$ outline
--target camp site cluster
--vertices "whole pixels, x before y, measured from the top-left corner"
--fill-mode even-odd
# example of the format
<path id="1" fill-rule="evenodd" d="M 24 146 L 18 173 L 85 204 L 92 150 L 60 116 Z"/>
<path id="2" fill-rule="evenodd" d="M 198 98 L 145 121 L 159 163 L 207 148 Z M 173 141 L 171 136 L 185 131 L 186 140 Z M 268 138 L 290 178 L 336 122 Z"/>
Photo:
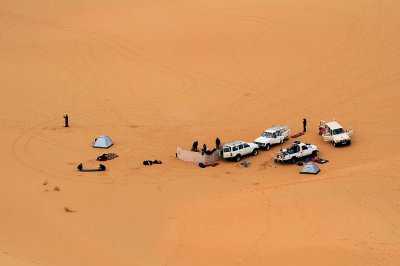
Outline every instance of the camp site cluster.
<path id="1" fill-rule="evenodd" d="M 305 134 L 305 126 L 303 131 L 292 135 L 289 126 L 279 124 L 271 127 L 265 130 L 260 137 L 256 138 L 253 142 L 235 141 L 227 143 L 221 146 L 217 144 L 216 148 L 210 151 L 204 146 L 206 150 L 197 151 L 197 145 L 190 150 L 186 150 L 180 147 L 177 147 L 176 157 L 180 160 L 198 164 L 202 169 L 209 166 L 213 167 L 218 165 L 218 160 L 225 159 L 240 162 L 245 156 L 257 156 L 261 150 L 268 151 L 274 145 L 283 143 L 290 138 L 297 138 Z M 317 146 L 299 141 L 294 141 L 291 146 L 285 149 L 281 148 L 273 158 L 276 163 L 288 163 L 301 165 L 305 164 L 299 173 L 310 174 L 317 174 L 321 169 L 314 163 L 322 164 L 329 161 L 318 157 L 319 150 Z M 339 146 L 350 145 L 353 132 L 351 128 L 345 130 L 335 119 L 330 122 L 320 121 L 318 132 L 324 141 L 332 143 L 335 147 Z M 106 135 L 102 135 L 93 141 L 93 147 L 107 149 L 114 144 L 111 139 Z M 104 153 L 97 158 L 98 161 L 104 161 L 111 160 L 119 156 L 114 153 Z M 100 164 L 98 169 L 84 169 L 81 163 L 77 170 L 84 172 L 105 171 L 106 167 Z M 143 165 L 162 164 L 159 160 L 147 160 L 143 161 Z M 252 163 L 245 161 L 241 163 L 246 168 Z"/>
<path id="2" fill-rule="evenodd" d="M 253 142 L 235 141 L 227 143 L 220 147 L 216 147 L 212 153 L 207 150 L 197 151 L 192 148 L 192 150 L 186 150 L 177 146 L 176 157 L 187 162 L 197 163 L 202 168 L 210 166 L 213 167 L 219 164 L 216 162 L 221 159 L 227 159 L 239 162 L 246 156 L 257 156 L 261 150 L 269 150 L 272 145 L 281 144 L 290 138 L 295 139 L 305 134 L 305 126 L 304 131 L 291 135 L 291 131 L 288 126 L 279 124 L 271 127 L 265 130 L 260 137 L 256 138 Z M 277 163 L 289 163 L 302 165 L 306 163 L 300 172 L 306 174 L 317 174 L 320 170 L 316 163 L 322 164 L 329 161 L 318 157 L 319 150 L 317 146 L 311 144 L 298 141 L 294 141 L 289 148 L 282 149 L 275 155 L 274 160 Z M 320 121 L 318 133 L 322 137 L 324 141 L 332 143 L 335 147 L 349 145 L 351 144 L 351 137 L 354 131 L 349 127 L 346 131 L 335 119 L 330 122 Z M 244 167 L 248 167 L 250 163 L 246 161 L 241 163 Z"/>

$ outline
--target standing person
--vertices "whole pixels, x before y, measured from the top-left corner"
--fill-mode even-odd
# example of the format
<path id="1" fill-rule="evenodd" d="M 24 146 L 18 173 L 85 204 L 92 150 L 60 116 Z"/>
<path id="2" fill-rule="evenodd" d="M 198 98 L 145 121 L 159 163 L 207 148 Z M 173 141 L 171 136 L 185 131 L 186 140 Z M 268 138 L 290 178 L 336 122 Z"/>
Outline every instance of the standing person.
<path id="1" fill-rule="evenodd" d="M 207 150 L 207 148 L 206 144 L 203 144 L 203 152 L 204 154 Z"/>
<path id="2" fill-rule="evenodd" d="M 68 115 L 67 113 L 64 117 L 65 121 L 65 127 L 69 127 L 68 120 Z"/>
<path id="3" fill-rule="evenodd" d="M 217 136 L 216 141 L 216 149 L 219 149 L 220 147 L 220 140 Z"/>
<path id="4" fill-rule="evenodd" d="M 192 147 L 191 151 L 198 152 L 198 141 L 195 141 L 192 146 Z"/>
<path id="5" fill-rule="evenodd" d="M 306 132 L 307 122 L 306 118 L 304 118 L 303 121 L 303 132 Z"/>

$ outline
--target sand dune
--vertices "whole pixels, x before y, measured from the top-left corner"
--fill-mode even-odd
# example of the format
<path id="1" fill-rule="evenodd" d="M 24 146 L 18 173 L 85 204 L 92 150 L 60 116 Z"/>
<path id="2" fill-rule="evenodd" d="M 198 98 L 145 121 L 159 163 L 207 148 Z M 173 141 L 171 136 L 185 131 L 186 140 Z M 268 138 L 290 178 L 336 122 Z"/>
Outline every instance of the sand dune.
<path id="1" fill-rule="evenodd" d="M 398 195 L 400 191 L 399 170 L 399 72 L 400 68 L 399 7 L 396 1 L 188 1 L 59 1 L 28 3 L 3 0 L 0 4 L 0 125 L 3 157 L 1 162 L 0 195 L 0 265 L 391 265 L 397 265 L 400 258 Z M 202 169 L 175 159 L 176 146 L 189 148 L 194 139 L 212 146 L 217 135 L 224 142 L 239 140 L 252 141 L 271 124 L 286 123 L 295 132 L 301 131 L 303 116 L 308 119 L 308 132 L 300 140 L 318 145 L 321 157 L 329 159 L 317 176 L 298 175 L 299 166 L 274 164 L 272 158 L 280 146 L 246 159 L 253 163 L 246 169 L 234 162 L 224 161 L 218 167 Z M 336 148 L 322 140 L 317 131 L 319 120 L 333 118 L 356 131 L 350 147 Z M 87 167 L 97 167 L 96 157 L 104 151 L 91 148 L 92 140 L 102 134 L 108 134 L 116 143 L 108 150 L 120 156 L 106 163 L 109 171 L 98 173 L 78 173 L 75 167 L 81 162 Z M 164 164 L 144 167 L 142 160 L 162 160 Z M 64 113 L 69 113 L 71 127 L 63 128 Z M 66 206 L 75 212 L 64 212 Z"/>

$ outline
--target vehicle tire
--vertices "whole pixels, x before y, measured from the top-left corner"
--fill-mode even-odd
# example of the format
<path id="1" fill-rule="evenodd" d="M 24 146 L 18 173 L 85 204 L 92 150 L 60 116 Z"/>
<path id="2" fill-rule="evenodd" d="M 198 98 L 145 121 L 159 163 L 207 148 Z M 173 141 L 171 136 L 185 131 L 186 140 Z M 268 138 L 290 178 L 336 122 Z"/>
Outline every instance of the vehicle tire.
<path id="1" fill-rule="evenodd" d="M 270 149 L 270 144 L 266 144 L 265 149 L 268 150 Z"/>
<path id="2" fill-rule="evenodd" d="M 236 154 L 235 160 L 236 162 L 240 162 L 241 160 L 241 156 L 239 153 L 237 156 Z"/>
<path id="3" fill-rule="evenodd" d="M 253 156 L 257 156 L 258 154 L 258 149 L 254 149 L 252 153 Z"/>
<path id="4" fill-rule="evenodd" d="M 296 158 L 295 156 L 291 158 L 290 162 L 293 164 L 295 164 L 297 161 L 297 156 Z"/>
<path id="5" fill-rule="evenodd" d="M 312 157 L 316 157 L 317 155 L 317 151 L 313 151 L 311 155 Z"/>
<path id="6" fill-rule="evenodd" d="M 348 143 L 349 147 L 351 144 L 351 140 L 349 140 Z"/>
<path id="7" fill-rule="evenodd" d="M 280 142 L 281 145 L 284 141 L 284 139 L 281 139 Z"/>
<path id="8" fill-rule="evenodd" d="M 337 147 L 337 143 L 333 141 L 333 146 L 336 147 Z"/>

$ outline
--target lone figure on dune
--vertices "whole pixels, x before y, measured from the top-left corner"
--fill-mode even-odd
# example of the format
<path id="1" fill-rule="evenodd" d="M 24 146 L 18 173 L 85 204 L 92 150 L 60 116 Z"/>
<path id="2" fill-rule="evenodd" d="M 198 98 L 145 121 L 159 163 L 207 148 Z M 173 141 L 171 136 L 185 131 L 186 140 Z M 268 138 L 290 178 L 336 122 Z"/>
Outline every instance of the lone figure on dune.
<path id="1" fill-rule="evenodd" d="M 68 120 L 68 115 L 67 113 L 64 117 L 65 121 L 65 127 L 69 127 Z"/>
<path id="2" fill-rule="evenodd" d="M 305 117 L 303 120 L 303 132 L 306 132 L 307 121 Z"/>

